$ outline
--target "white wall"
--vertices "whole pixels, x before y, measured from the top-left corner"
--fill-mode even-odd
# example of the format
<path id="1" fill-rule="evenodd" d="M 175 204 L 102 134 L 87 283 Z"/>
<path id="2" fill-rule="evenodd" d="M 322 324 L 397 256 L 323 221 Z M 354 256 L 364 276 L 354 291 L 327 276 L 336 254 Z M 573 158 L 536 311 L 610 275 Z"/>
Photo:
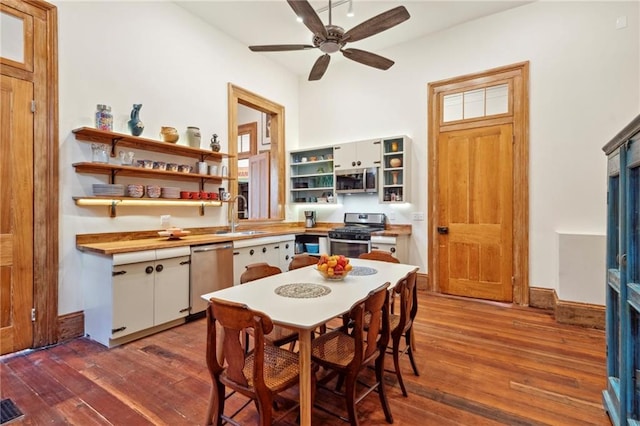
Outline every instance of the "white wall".
<path id="1" fill-rule="evenodd" d="M 146 126 L 142 137 L 157 138 L 161 126 L 173 126 L 180 131 L 180 144 L 186 144 L 186 126 L 199 126 L 202 133 L 202 146 L 207 148 L 212 134 L 217 132 L 222 142 L 222 151 L 227 152 L 227 82 L 232 83 L 286 106 L 286 135 L 298 135 L 298 79 L 276 64 L 252 53 L 246 48 L 174 4 L 166 2 L 81 2 L 56 1 L 59 21 L 60 193 L 60 251 L 59 314 L 82 310 L 81 257 L 75 246 L 75 234 L 160 229 L 160 214 L 172 214 L 172 225 L 183 227 L 214 226 L 225 224 L 225 209 L 209 208 L 201 218 L 197 209 L 145 208 L 120 208 L 116 218 L 109 218 L 105 207 L 81 208 L 74 205 L 71 196 L 92 195 L 91 183 L 106 183 L 106 177 L 75 173 L 71 163 L 91 160 L 90 144 L 77 142 L 70 131 L 76 127 L 95 125 L 93 115 L 98 103 L 110 104 L 114 113 L 114 130 L 129 134 L 126 125 L 133 103 L 143 103 L 140 118 Z M 162 159 L 161 155 L 138 152 L 138 158 Z M 178 182 L 176 186 L 186 187 L 190 183 Z"/>
<path id="2" fill-rule="evenodd" d="M 377 52 L 397 62 L 390 70 L 383 72 L 349 61 L 333 62 L 321 81 L 300 83 L 300 147 L 403 134 L 413 137 L 412 192 L 411 204 L 395 211 L 397 223 L 413 223 L 410 262 L 420 265 L 426 273 L 427 222 L 411 222 L 411 212 L 427 212 L 427 83 L 524 61 L 530 61 L 530 285 L 555 289 L 562 294 L 558 281 L 558 246 L 556 233 L 604 235 L 606 226 L 606 159 L 600 148 L 640 112 L 640 35 L 638 29 L 640 15 L 638 2 L 538 2 L 474 21 L 422 39 Z M 394 213 L 391 206 L 363 205 L 354 199 L 335 209 L 318 209 L 318 220 L 336 220 L 345 211 L 373 210 Z M 628 28 L 616 30 L 616 17 L 627 16 Z M 592 296 L 583 302 L 605 304 L 602 296 Z M 601 278 L 596 285 L 604 286 L 604 269 L 598 273 Z M 603 294 L 588 290 L 585 294 Z"/>

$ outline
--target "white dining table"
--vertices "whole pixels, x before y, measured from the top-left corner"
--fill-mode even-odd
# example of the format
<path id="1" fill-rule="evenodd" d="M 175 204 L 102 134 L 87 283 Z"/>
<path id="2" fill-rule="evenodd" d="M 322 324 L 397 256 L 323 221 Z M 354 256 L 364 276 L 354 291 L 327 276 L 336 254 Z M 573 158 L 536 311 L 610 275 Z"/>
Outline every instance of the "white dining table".
<path id="1" fill-rule="evenodd" d="M 311 390 L 311 333 L 319 326 L 336 317 L 348 312 L 354 303 L 366 297 L 369 292 L 389 281 L 391 287 L 420 267 L 414 265 L 390 263 L 381 261 L 358 259 L 349 259 L 355 269 L 343 280 L 326 280 L 315 270 L 315 265 L 301 268 L 202 295 L 207 301 L 212 298 L 246 304 L 249 308 L 265 313 L 277 324 L 299 332 L 300 397 L 300 425 L 310 426 L 312 409 Z M 287 290 L 293 290 L 293 295 L 285 295 Z M 301 292 L 295 292 L 299 287 Z"/>

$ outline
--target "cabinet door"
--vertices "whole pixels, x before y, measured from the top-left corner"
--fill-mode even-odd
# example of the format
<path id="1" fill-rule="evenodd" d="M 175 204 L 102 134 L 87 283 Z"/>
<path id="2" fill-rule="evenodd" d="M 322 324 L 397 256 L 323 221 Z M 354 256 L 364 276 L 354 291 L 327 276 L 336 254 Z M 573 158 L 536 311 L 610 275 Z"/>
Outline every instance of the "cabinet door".
<path id="1" fill-rule="evenodd" d="M 371 167 L 379 167 L 381 162 L 381 141 L 377 140 L 371 141 L 365 141 L 357 142 L 356 151 L 357 159 L 360 163 L 358 167 L 368 168 Z"/>
<path id="2" fill-rule="evenodd" d="M 348 143 L 334 146 L 334 169 L 343 170 L 348 170 L 357 167 L 356 158 L 357 157 L 356 150 L 356 143 Z"/>
<path id="3" fill-rule="evenodd" d="M 246 266 L 250 264 L 264 261 L 263 258 L 264 258 L 261 251 L 261 246 L 255 247 L 234 248 L 234 252 L 233 262 L 234 264 L 234 276 L 233 281 L 234 285 L 240 285 L 240 277 L 245 270 Z"/>
<path id="4" fill-rule="evenodd" d="M 279 257 L 280 261 L 279 267 L 280 267 L 282 271 L 287 271 L 290 263 L 294 255 L 295 247 L 295 240 L 287 240 L 280 243 Z"/>
<path id="5" fill-rule="evenodd" d="M 379 250 L 389 252 L 393 255 L 393 257 L 397 258 L 397 252 L 395 244 L 390 244 L 374 243 L 372 242 L 371 250 Z"/>
<path id="6" fill-rule="evenodd" d="M 263 257 L 263 261 L 270 265 L 275 266 L 281 268 L 280 253 L 280 248 L 282 243 L 273 243 L 271 244 L 267 244 L 260 247 Z"/>
<path id="7" fill-rule="evenodd" d="M 155 270 L 153 262 L 141 262 L 133 264 L 114 266 L 113 270 L 114 274 L 112 283 L 113 287 L 113 314 L 111 339 L 115 339 L 154 326 L 154 282 Z"/>
<path id="8" fill-rule="evenodd" d="M 159 325 L 179 318 L 184 317 L 188 314 L 189 300 L 189 256 L 157 260 L 155 263 L 155 284 L 154 321 L 154 325 Z"/>

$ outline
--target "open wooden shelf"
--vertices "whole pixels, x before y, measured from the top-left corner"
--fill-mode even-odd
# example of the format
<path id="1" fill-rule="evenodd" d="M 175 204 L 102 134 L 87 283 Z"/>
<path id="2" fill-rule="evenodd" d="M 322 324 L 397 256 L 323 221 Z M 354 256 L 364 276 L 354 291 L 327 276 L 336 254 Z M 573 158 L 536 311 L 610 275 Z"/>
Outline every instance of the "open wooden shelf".
<path id="1" fill-rule="evenodd" d="M 159 178 L 165 180 L 174 180 L 203 182 L 220 183 L 224 180 L 235 180 L 235 178 L 212 175 L 203 175 L 195 173 L 187 173 L 143 168 L 139 167 L 112 164 L 89 162 L 73 163 L 77 173 L 85 173 L 111 175 L 111 179 L 110 183 L 114 183 L 115 176 L 129 176 L 147 178 Z"/>
<path id="2" fill-rule="evenodd" d="M 200 159 L 200 161 L 204 161 L 208 159 L 214 161 L 219 161 L 225 158 L 229 158 L 234 157 L 229 154 L 169 143 L 157 140 L 138 137 L 111 131 L 106 131 L 88 127 L 73 129 L 76 139 L 80 141 L 100 143 L 106 144 L 111 146 L 111 157 L 117 156 L 116 149 L 117 146 L 134 148 L 149 151 L 176 155 Z"/>

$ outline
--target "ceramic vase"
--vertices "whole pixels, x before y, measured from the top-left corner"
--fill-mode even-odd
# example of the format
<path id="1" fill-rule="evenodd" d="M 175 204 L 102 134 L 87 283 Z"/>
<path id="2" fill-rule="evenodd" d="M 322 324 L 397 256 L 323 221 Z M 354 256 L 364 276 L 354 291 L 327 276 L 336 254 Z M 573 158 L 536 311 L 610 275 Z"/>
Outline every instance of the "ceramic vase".
<path id="1" fill-rule="evenodd" d="M 220 143 L 217 139 L 218 135 L 214 133 L 211 139 L 211 144 L 210 144 L 212 152 L 219 152 L 221 147 Z"/>
<path id="2" fill-rule="evenodd" d="M 398 178 L 399 172 L 397 171 L 392 171 L 392 183 L 395 185 L 399 184 L 398 183 Z"/>
<path id="3" fill-rule="evenodd" d="M 133 104 L 133 108 L 131 112 L 130 119 L 128 122 L 128 126 L 130 131 L 133 136 L 140 136 L 144 130 L 144 126 L 143 122 L 139 119 L 139 114 L 142 104 Z"/>
<path id="4" fill-rule="evenodd" d="M 179 137 L 179 135 L 176 129 L 172 127 L 163 126 L 162 125 L 160 134 L 164 142 L 174 143 L 178 141 Z"/>
<path id="5" fill-rule="evenodd" d="M 400 167 L 402 164 L 402 160 L 399 158 L 391 158 L 389 161 L 390 166 L 393 167 Z"/>
<path id="6" fill-rule="evenodd" d="M 197 127 L 193 127 L 189 126 L 191 127 L 187 127 L 187 135 L 189 146 L 193 147 L 194 148 L 200 148 L 201 140 L 201 133 L 199 128 Z"/>

